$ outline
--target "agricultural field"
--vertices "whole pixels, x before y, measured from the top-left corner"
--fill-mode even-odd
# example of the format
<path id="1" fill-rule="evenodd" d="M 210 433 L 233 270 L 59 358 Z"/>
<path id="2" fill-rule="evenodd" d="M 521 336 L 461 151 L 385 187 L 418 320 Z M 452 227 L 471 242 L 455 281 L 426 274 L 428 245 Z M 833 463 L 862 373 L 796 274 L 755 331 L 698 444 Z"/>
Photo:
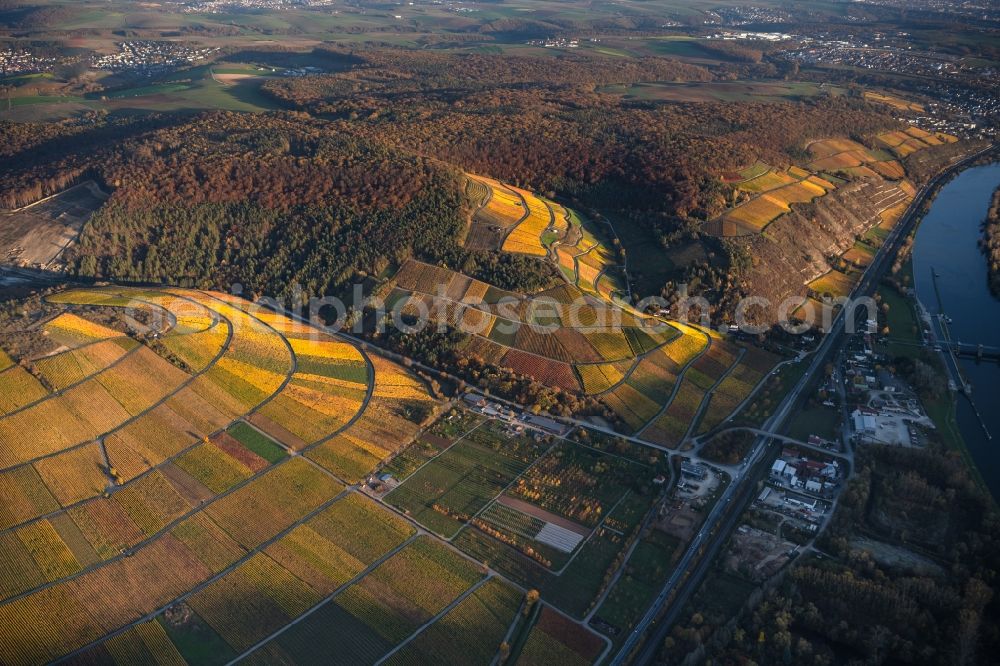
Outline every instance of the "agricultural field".
<path id="1" fill-rule="evenodd" d="M 640 435 L 647 440 L 672 448 L 679 446 L 687 435 L 695 429 L 714 391 L 739 368 L 739 362 L 747 351 L 712 335 L 711 345 L 695 359 L 683 374 L 681 381 L 672 397 L 658 414 L 641 430 Z"/>
<path id="2" fill-rule="evenodd" d="M 807 147 L 813 159 L 808 165 L 809 169 L 818 172 L 833 172 L 844 171 L 855 176 L 880 177 L 893 181 L 903 181 L 906 173 L 898 159 L 929 146 L 956 141 L 955 137 L 942 134 L 930 134 L 913 126 L 904 131 L 887 132 L 875 137 L 876 148 L 868 148 L 857 142 L 846 139 L 828 139 L 814 142 Z"/>
<path id="3" fill-rule="evenodd" d="M 617 302 L 616 297 L 627 292 L 627 281 L 620 269 L 621 262 L 610 238 L 608 232 L 592 221 L 583 219 L 574 210 L 566 209 L 569 226 L 562 241 L 555 246 L 557 265 L 568 282 L 578 288 L 584 293 L 599 297 L 611 302 Z"/>
<path id="4" fill-rule="evenodd" d="M 678 379 L 693 362 L 708 348 L 709 336 L 701 329 L 677 323 L 673 324 L 682 334 L 644 357 L 631 370 L 626 380 L 601 396 L 621 420 L 624 427 L 631 432 L 639 432 L 660 413 L 664 406 L 668 404 L 674 392 Z"/>
<path id="5" fill-rule="evenodd" d="M 778 102 L 803 99 L 815 96 L 821 93 L 839 95 L 845 92 L 843 88 L 827 85 L 822 87 L 815 83 L 801 82 L 744 80 L 740 81 L 719 81 L 674 83 L 670 82 L 640 82 L 628 85 L 615 84 L 601 87 L 602 92 L 621 96 L 625 99 L 683 102 L 710 102 L 714 101 L 737 102 Z M 670 41 L 653 42 L 657 53 L 674 57 L 698 54 L 703 58 L 713 57 L 707 49 L 701 49 L 697 38 L 679 39 L 671 35 Z"/>
<path id="6" fill-rule="evenodd" d="M 512 188 L 521 198 L 527 207 L 528 215 L 512 230 L 507 235 L 501 248 L 504 251 L 546 257 L 548 252 L 542 241 L 543 234 L 547 231 L 554 228 L 556 218 L 553 210 L 544 200 L 525 190 Z"/>
<path id="7" fill-rule="evenodd" d="M 581 665 L 593 663 L 605 650 L 604 642 L 594 636 L 581 631 L 579 627 L 548 607 L 544 607 L 541 612 L 536 623 L 532 628 L 518 657 L 517 663 L 528 666 L 543 666 L 551 664 Z"/>
<path id="8" fill-rule="evenodd" d="M 423 524 L 427 529 L 446 537 L 452 537 L 533 463 L 550 445 L 541 444 L 528 435 L 512 435 L 496 421 L 472 432 L 421 467 L 384 498 L 386 502 Z"/>
<path id="9" fill-rule="evenodd" d="M 321 466 L 344 479 L 359 481 L 381 462 L 413 440 L 423 422 L 433 413 L 436 403 L 427 392 L 423 382 L 397 364 L 377 356 L 370 356 L 375 385 L 370 388 L 370 396 L 362 412 L 340 427 L 338 431 L 309 445 L 306 455 Z"/>
<path id="10" fill-rule="evenodd" d="M 590 394 L 597 394 L 602 393 L 610 389 L 621 381 L 627 368 L 623 369 L 617 364 L 607 363 L 576 364 L 575 369 L 579 377 L 584 392 Z"/>
<path id="11" fill-rule="evenodd" d="M 634 481 L 649 475 L 652 471 L 644 464 L 610 455 L 579 444 L 561 441 L 539 458 L 484 510 L 471 521 L 467 529 L 475 529 L 515 549 L 551 571 L 558 571 L 565 567 L 577 550 L 603 522 L 604 518 L 630 492 L 636 490 Z"/>
<path id="12" fill-rule="evenodd" d="M 924 113 L 924 105 L 918 102 L 909 101 L 894 95 L 872 91 L 864 91 L 864 97 L 866 100 L 890 106 L 894 109 L 919 113 Z"/>
<path id="13" fill-rule="evenodd" d="M 496 578 L 491 578 L 451 609 L 439 620 L 419 633 L 384 663 L 402 666 L 416 663 L 465 664 L 489 664 L 497 654 L 497 648 L 503 641 L 509 627 L 515 620 L 522 603 L 522 595 L 515 587 Z"/>
<path id="14" fill-rule="evenodd" d="M 258 112 L 276 108 L 274 100 L 261 93 L 260 87 L 270 77 L 243 62 L 212 65 L 201 65 L 174 72 L 150 83 L 145 77 L 123 87 L 81 95 L 47 94 L 44 86 L 26 86 L 11 99 L 11 108 L 0 110 L 0 118 L 17 122 L 45 120 L 59 121 L 76 117 L 88 112 L 139 113 L 218 109 L 233 111 Z M 119 14 L 118 21 L 123 20 L 124 16 Z"/>
<path id="15" fill-rule="evenodd" d="M 819 296 L 824 297 L 838 298 L 847 296 L 852 290 L 860 275 L 855 273 L 846 273 L 832 269 L 831 271 L 807 284 L 811 292 Z"/>
<path id="16" fill-rule="evenodd" d="M 276 313 L 224 294 L 180 289 L 155 290 L 108 287 L 61 292 L 47 298 L 50 307 L 63 311 L 46 324 L 59 338 L 63 350 L 35 360 L 54 388 L 0 416 L 5 447 L 0 478 L 6 502 L 0 514 L 0 548 L 9 564 L 0 582 L 0 641 L 13 663 L 45 662 L 87 648 L 102 659 L 156 648 L 196 664 L 207 661 L 191 649 L 189 624 L 206 629 L 222 655 L 237 655 L 320 603 L 324 598 L 412 536 L 413 527 L 376 504 L 344 490 L 411 441 L 436 408 L 422 381 L 402 367 Z M 168 312 L 170 325 L 153 347 L 91 319 L 95 307 L 138 304 Z M 155 619 L 108 640 L 117 629 L 149 615 Z M 4 379 L 22 367 L 2 356 Z"/>
<path id="17" fill-rule="evenodd" d="M 826 194 L 828 189 L 817 183 L 824 182 L 821 178 L 815 181 L 808 179 L 807 179 L 785 186 L 774 191 L 770 194 L 788 207 L 793 203 L 807 203 Z"/>
<path id="18" fill-rule="evenodd" d="M 726 235 L 743 235 L 743 233 L 760 233 L 772 221 L 790 210 L 787 204 L 781 200 L 769 194 L 764 194 L 734 209 L 725 215 L 721 221 Z M 735 230 L 734 234 L 727 232 L 731 229 Z"/>
<path id="19" fill-rule="evenodd" d="M 549 213 L 545 203 L 533 196 L 532 201 L 536 203 L 534 211 L 528 208 L 526 200 L 515 190 L 493 179 L 467 174 L 470 191 L 475 200 L 481 204 L 472 216 L 471 225 L 465 239 L 465 247 L 476 250 L 499 250 L 504 245 L 509 233 L 516 227 L 534 217 L 535 219 L 529 226 L 534 229 L 544 218 L 544 224 L 538 231 L 538 236 L 533 239 L 527 226 L 518 237 L 518 249 L 510 251 L 523 251 L 524 247 L 532 248 L 536 245 L 541 248 L 540 233 L 549 223 Z M 540 254 L 544 255 L 545 251 L 541 250 Z"/>
<path id="20" fill-rule="evenodd" d="M 456 272 L 409 260 L 382 289 L 390 293 L 387 306 L 404 314 L 426 313 L 433 325 L 445 323 L 469 336 L 461 349 L 463 353 L 503 366 L 544 383 L 571 391 L 603 392 L 620 380 L 631 363 L 681 336 L 677 327 L 643 318 L 612 303 L 586 294 L 574 285 L 565 284 L 528 296 L 504 292 Z"/>
<path id="21" fill-rule="evenodd" d="M 549 566 L 538 558 L 546 556 L 536 551 L 528 552 L 529 543 L 510 539 L 516 525 L 509 524 L 506 531 L 468 527 L 459 532 L 453 540 L 453 544 L 479 561 L 487 562 L 494 569 L 523 587 L 538 589 L 543 600 L 575 618 L 583 617 L 595 601 L 609 572 L 616 564 L 631 535 L 637 531 L 643 518 L 652 507 L 659 493 L 651 482 L 658 469 L 649 467 L 646 476 L 637 477 L 633 488 L 622 497 L 568 558 Z M 527 521 L 522 520 L 520 526 L 526 525 Z"/>
<path id="22" fill-rule="evenodd" d="M 314 605 L 304 619 L 267 639 L 250 654 L 250 661 L 296 663 L 321 663 L 335 653 L 342 663 L 371 664 L 386 656 L 397 646 L 407 641 L 427 623 L 462 599 L 464 594 L 485 584 L 485 578 L 480 568 L 429 537 L 416 537 L 374 566 L 362 577 Z"/>
<path id="23" fill-rule="evenodd" d="M 781 360 L 776 355 L 753 346 L 744 347 L 745 352 L 729 373 L 708 396 L 708 403 L 698 424 L 697 433 L 701 434 L 711 431 L 736 412 L 777 364 Z"/>
<path id="24" fill-rule="evenodd" d="M 453 409 L 449 414 L 434 423 L 429 429 L 425 431 L 410 445 L 391 458 L 379 471 L 390 475 L 395 479 L 404 479 L 414 472 L 427 462 L 441 453 L 470 432 L 482 425 L 485 419 L 475 413 L 457 409 Z"/>
<path id="25" fill-rule="evenodd" d="M 620 641 L 641 617 L 644 611 L 668 579 L 673 570 L 674 561 L 681 553 L 681 543 L 679 539 L 660 530 L 655 529 L 640 540 L 628 561 L 624 573 L 611 589 L 607 597 L 595 614 L 595 619 L 614 628 L 616 639 Z"/>
<path id="26" fill-rule="evenodd" d="M 560 204 L 549 200 L 544 200 L 551 210 L 553 215 L 552 226 L 542 234 L 542 243 L 547 248 L 551 248 L 555 242 L 563 240 L 568 234 L 570 227 L 570 220 L 573 213 Z"/>
<path id="27" fill-rule="evenodd" d="M 842 255 L 842 259 L 858 268 L 863 269 L 870 265 L 874 259 L 877 250 L 863 241 L 857 241 L 852 248 Z"/>
<path id="28" fill-rule="evenodd" d="M 388 493 L 381 499 L 426 529 L 445 538 L 477 560 L 482 561 L 525 588 L 537 587 L 547 601 L 577 617 L 592 601 L 603 578 L 628 536 L 638 525 L 656 495 L 653 479 L 666 463 L 638 447 L 611 447 L 603 435 L 579 436 L 575 441 L 523 435 L 515 428 L 498 421 L 476 422 L 455 413 L 450 418 L 458 427 L 443 437 L 436 454 L 423 457 L 412 472 L 395 474 Z M 392 461 L 382 471 L 395 468 Z"/>
<path id="29" fill-rule="evenodd" d="M 13 365 L 3 370 L 0 378 L 0 415 L 9 414 L 34 403 L 46 397 L 49 393 L 45 386 L 32 374 L 25 368 L 19 365 Z"/>
<path id="30" fill-rule="evenodd" d="M 734 186 L 736 190 L 752 197 L 709 223 L 706 228 L 715 235 L 734 236 L 761 233 L 773 220 L 790 211 L 792 203 L 808 203 L 836 188 L 834 184 L 804 169 L 794 166 L 784 169 L 776 169 L 760 161 L 740 171 L 722 174 L 722 180 Z"/>
<path id="31" fill-rule="evenodd" d="M 763 193 L 787 185 L 797 182 L 798 179 L 789 173 L 770 169 L 764 173 L 745 181 L 741 182 L 737 185 L 738 189 L 748 192 L 759 193 Z"/>
<path id="32" fill-rule="evenodd" d="M 909 127 L 904 130 L 884 133 L 876 137 L 877 142 L 898 157 L 902 158 L 927 147 L 941 145 L 947 143 L 953 143 L 957 141 L 957 137 L 938 132 L 932 133 L 913 127 Z"/>

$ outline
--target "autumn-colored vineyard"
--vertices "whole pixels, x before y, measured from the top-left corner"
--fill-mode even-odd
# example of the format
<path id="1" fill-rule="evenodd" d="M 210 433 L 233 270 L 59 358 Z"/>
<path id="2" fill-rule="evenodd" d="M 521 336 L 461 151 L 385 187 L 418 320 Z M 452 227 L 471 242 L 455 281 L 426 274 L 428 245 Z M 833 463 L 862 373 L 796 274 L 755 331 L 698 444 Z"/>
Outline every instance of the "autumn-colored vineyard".
<path id="1" fill-rule="evenodd" d="M 65 291 L 46 298 L 54 312 L 37 331 L 48 338 L 46 354 L 21 358 L 0 354 L 0 490 L 7 500 L 0 510 L 0 549 L 9 563 L 0 579 L 0 643 L 13 663 L 37 663 L 60 659 L 119 662 L 152 651 L 173 662 L 203 663 L 190 637 L 210 643 L 214 658 L 265 663 L 315 661 L 334 649 L 355 663 L 395 662 L 436 654 L 477 654 L 488 664 L 517 614 L 523 590 L 538 585 L 560 607 L 579 616 L 600 587 L 596 577 L 574 594 L 555 577 L 577 551 L 608 557 L 622 547 L 620 528 L 640 516 L 630 489 L 636 478 L 652 478 L 651 457 L 623 458 L 491 429 L 483 438 L 459 442 L 424 466 L 399 464 L 409 478 L 381 504 L 358 492 L 358 485 L 411 456 L 409 445 L 434 418 L 438 404 L 425 380 L 404 366 L 309 324 L 227 294 L 186 289 L 105 287 Z M 430 315 L 467 334 L 460 352 L 548 386 L 600 399 L 617 420 L 615 427 L 659 445 L 676 446 L 689 434 L 714 429 L 750 395 L 777 358 L 759 349 L 743 347 L 701 327 L 657 319 L 629 307 L 611 246 L 566 208 L 492 181 L 469 188 L 495 216 L 516 213 L 514 194 L 526 207 L 503 249 L 532 255 L 521 245 L 538 236 L 541 260 L 570 265 L 564 284 L 530 295 L 506 291 L 452 270 L 410 260 L 376 291 L 390 307 L 412 316 Z M 572 628 L 575 657 L 591 661 L 599 652 L 590 632 L 548 609 L 524 646 L 527 655 L 566 649 L 541 626 Z M 455 543 L 453 548 L 415 530 L 412 520 Z M 495 565 L 503 580 L 455 551 Z M 109 324 L 108 310 L 124 312 L 127 326 Z"/>
<path id="2" fill-rule="evenodd" d="M 47 298 L 60 312 L 43 326 L 57 350 L 37 359 L 2 357 L 3 412 L 0 416 L 0 487 L 6 500 L 0 514 L 0 546 L 8 565 L 0 579 L 0 642 L 10 663 L 42 663 L 84 650 L 80 659 L 116 660 L 142 647 L 195 662 L 180 634 L 194 629 L 216 637 L 234 656 L 322 602 L 325 596 L 403 545 L 413 530 L 405 522 L 348 490 L 391 454 L 408 444 L 437 406 L 422 380 L 406 369 L 302 323 L 225 294 L 178 289 L 109 288 L 71 290 Z M 140 334 L 113 329 L 91 318 L 94 307 L 159 313 L 160 328 Z M 435 603 L 446 603 L 476 580 L 468 575 L 442 587 L 445 579 L 429 578 Z M 433 559 L 436 547 L 416 543 L 399 553 L 420 552 Z M 303 546 L 322 554 L 326 564 L 304 556 Z M 381 570 L 394 571 L 391 556 Z"/>
<path id="3" fill-rule="evenodd" d="M 611 239 L 614 230 L 583 219 L 574 211 L 541 198 L 528 191 L 478 176 L 468 176 L 467 193 L 479 207 L 473 218 L 472 233 L 488 219 L 491 227 L 505 239 L 498 249 L 537 256 L 561 272 L 565 284 L 532 294 L 520 294 L 500 289 L 447 268 L 409 260 L 377 290 L 389 310 L 438 325 L 446 325 L 467 335 L 459 352 L 466 357 L 508 369 L 512 373 L 558 389 L 598 397 L 616 419 L 619 429 L 648 438 L 651 442 L 673 446 L 694 430 L 715 385 L 730 373 L 754 381 L 734 391 L 734 380 L 726 384 L 726 397 L 716 400 L 708 421 L 718 422 L 725 404 L 737 408 L 763 378 L 736 367 L 743 348 L 709 331 L 637 312 L 629 305 L 624 271 Z M 759 196 L 749 203 L 773 200 L 784 212 L 792 202 L 805 202 L 834 188 L 834 184 L 796 166 L 780 172 L 760 163 L 742 173 L 739 187 Z M 725 355 L 729 363 L 711 367 L 707 375 L 699 369 L 708 362 L 698 358 L 707 352 L 710 357 Z M 712 378 L 700 389 L 684 378 L 691 364 L 698 363 L 689 374 Z M 774 364 L 778 357 L 754 350 Z"/>

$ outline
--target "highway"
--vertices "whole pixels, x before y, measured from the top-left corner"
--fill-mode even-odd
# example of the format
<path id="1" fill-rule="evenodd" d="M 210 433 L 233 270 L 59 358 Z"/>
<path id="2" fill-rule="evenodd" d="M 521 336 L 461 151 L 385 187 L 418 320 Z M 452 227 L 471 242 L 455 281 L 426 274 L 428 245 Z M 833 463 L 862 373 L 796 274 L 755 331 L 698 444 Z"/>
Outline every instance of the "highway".
<path id="1" fill-rule="evenodd" d="M 761 435 L 756 439 L 747 459 L 745 467 L 734 473 L 733 480 L 720 497 L 664 587 L 614 659 L 611 664 L 624 663 L 671 595 L 688 572 L 693 561 L 700 557 L 698 565 L 685 582 L 685 588 L 691 588 L 686 595 L 683 590 L 678 590 L 678 597 L 670 609 L 677 614 L 712 560 L 714 554 L 734 527 L 744 508 L 752 497 L 754 472 L 769 449 L 770 435 Z M 763 426 L 762 430 L 773 431 L 783 425 L 816 372 L 822 369 L 825 360 L 838 336 L 832 332 L 823 339 L 802 377 Z M 633 663 L 645 664 L 653 660 L 665 634 L 671 623 L 669 615 L 649 640 Z M 843 326 L 844 316 L 843 310 L 838 316 L 833 331 Z M 733 498 L 739 499 L 734 510 Z"/>
<path id="2" fill-rule="evenodd" d="M 638 653 L 631 661 L 636 664 L 647 664 L 653 662 L 670 628 L 708 569 L 715 555 L 724 543 L 752 498 L 759 465 L 769 449 L 770 436 L 762 435 L 756 439 L 743 469 L 735 474 L 732 481 L 713 508 L 662 590 L 611 662 L 616 665 L 625 663 L 640 644 L 669 599 L 673 600 L 667 612 L 649 634 Z M 912 230 L 924 203 L 942 182 L 954 172 L 993 148 L 993 145 L 953 165 L 933 179 L 917 193 L 903 217 L 890 233 L 851 294 L 851 299 L 872 294 L 879 280 Z M 831 327 L 812 356 L 806 371 L 761 429 L 770 432 L 779 431 L 813 379 L 823 368 L 832 351 L 838 347 L 845 329 L 847 308 L 842 308 L 833 321 Z"/>

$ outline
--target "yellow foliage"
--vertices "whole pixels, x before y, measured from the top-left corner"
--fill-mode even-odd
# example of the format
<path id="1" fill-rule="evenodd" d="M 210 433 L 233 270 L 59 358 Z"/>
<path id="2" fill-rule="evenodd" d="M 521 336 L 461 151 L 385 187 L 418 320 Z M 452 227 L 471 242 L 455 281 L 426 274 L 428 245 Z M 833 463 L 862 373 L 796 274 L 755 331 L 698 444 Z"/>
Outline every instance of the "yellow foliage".
<path id="1" fill-rule="evenodd" d="M 296 355 L 313 356 L 330 359 L 361 362 L 363 358 L 359 350 L 350 343 L 328 340 L 289 338 L 288 341 Z"/>
<path id="2" fill-rule="evenodd" d="M 11 358 L 4 350 L 0 349 L 0 371 L 5 370 L 15 364 Z"/>
<path id="3" fill-rule="evenodd" d="M 834 297 L 846 296 L 852 289 L 855 281 L 848 275 L 835 270 L 832 270 L 819 278 L 809 283 L 808 287 L 814 292 L 821 295 L 828 294 Z"/>
<path id="4" fill-rule="evenodd" d="M 72 313 L 67 312 L 59 315 L 45 324 L 45 329 L 51 333 L 65 332 L 72 338 L 84 343 L 118 337 L 122 337 L 122 333 L 78 316 Z"/>

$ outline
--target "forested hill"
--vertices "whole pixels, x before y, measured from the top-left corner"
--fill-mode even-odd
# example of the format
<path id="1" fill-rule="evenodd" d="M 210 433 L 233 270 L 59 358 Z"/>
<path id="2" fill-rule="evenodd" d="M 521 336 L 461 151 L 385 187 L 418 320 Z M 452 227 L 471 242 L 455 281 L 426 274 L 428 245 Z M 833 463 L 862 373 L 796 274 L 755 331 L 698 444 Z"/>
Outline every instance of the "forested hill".
<path id="1" fill-rule="evenodd" d="M 284 296 L 296 283 L 312 294 L 336 293 L 411 256 L 463 268 L 469 273 L 511 289 L 536 289 L 551 282 L 552 270 L 536 260 L 510 255 L 468 252 L 459 247 L 469 214 L 461 171 L 440 161 L 414 155 L 369 138 L 354 136 L 301 114 L 250 115 L 214 113 L 168 124 L 158 120 L 130 128 L 123 141 L 97 144 L 85 134 L 65 137 L 62 159 L 50 161 L 28 159 L 5 181 L 7 201 L 50 193 L 36 190 L 40 181 L 56 190 L 79 178 L 94 177 L 113 194 L 87 225 L 69 257 L 71 267 L 83 275 L 147 281 L 185 282 L 222 288 L 238 281 L 249 292 Z"/>
<path id="2" fill-rule="evenodd" d="M 296 281 L 314 293 L 337 291 L 349 282 L 380 273 L 408 256 L 449 265 L 504 288 L 533 290 L 549 282 L 553 271 L 537 260 L 506 254 L 468 252 L 460 247 L 470 205 L 462 194 L 461 171 L 483 174 L 567 201 L 592 217 L 613 219 L 625 251 L 642 250 L 629 263 L 637 296 L 660 295 L 674 282 L 696 282 L 698 293 L 719 304 L 737 292 L 744 258 L 727 242 L 703 234 L 701 224 L 726 210 L 729 191 L 718 175 L 762 160 L 777 167 L 795 162 L 809 139 L 832 136 L 867 137 L 897 122 L 857 97 L 820 97 L 789 103 L 650 103 L 602 93 L 602 85 L 638 81 L 702 81 L 711 75 L 703 68 L 658 58 L 627 61 L 579 56 L 537 58 L 369 50 L 342 56 L 346 69 L 340 73 L 269 81 L 263 89 L 292 109 L 252 116 L 220 112 L 195 116 L 161 115 L 103 120 L 94 125 L 0 125 L 0 207 L 22 206 L 90 177 L 114 194 L 83 232 L 71 266 L 83 274 L 142 280 L 191 280 L 220 287 L 238 281 L 252 291 L 280 292 Z M 698 265 L 663 259 L 680 242 L 699 245 L 691 255 L 704 258 Z"/>
<path id="3" fill-rule="evenodd" d="M 325 52 L 338 63 L 348 64 L 346 70 L 337 75 L 279 79 L 268 82 L 267 90 L 274 97 L 291 105 L 336 113 L 342 109 L 341 103 L 353 97 L 359 109 L 388 92 L 394 96 L 414 94 L 426 103 L 434 101 L 446 101 L 462 91 L 482 91 L 494 88 L 531 87 L 545 86 L 564 90 L 643 81 L 707 81 L 713 78 L 712 72 L 702 67 L 662 58 L 649 57 L 630 59 L 598 58 L 583 56 L 538 57 L 513 55 L 493 55 L 394 50 L 368 50 L 349 54 L 332 51 Z"/>
<path id="4" fill-rule="evenodd" d="M 829 136 L 867 136 L 896 123 L 893 118 L 854 98 L 826 98 L 786 104 L 709 102 L 660 104 L 629 100 L 598 92 L 601 85 L 642 81 L 700 81 L 710 77 L 706 69 L 658 58 L 620 62 L 610 59 L 570 56 L 558 58 L 479 56 L 419 52 L 367 51 L 354 55 L 359 64 L 342 73 L 267 82 L 263 90 L 284 103 L 315 114 L 352 120 L 352 131 L 377 136 L 420 153 L 442 157 L 466 169 L 542 191 L 551 190 L 583 195 L 594 205 L 619 205 L 625 200 L 634 208 L 675 216 L 709 217 L 722 205 L 714 184 L 720 171 L 751 164 L 758 159 L 778 164 L 789 162 L 806 140 Z"/>
<path id="5" fill-rule="evenodd" d="M 822 137 L 850 137 L 869 143 L 873 135 L 899 124 L 892 116 L 858 98 L 825 96 L 784 103 L 662 102 L 626 99 L 603 91 L 610 82 L 703 80 L 706 70 L 661 59 L 642 59 L 626 62 L 575 55 L 548 58 L 479 56 L 387 50 L 354 52 L 349 69 L 338 73 L 268 82 L 263 89 L 285 105 L 333 120 L 355 132 L 418 154 L 437 156 L 464 169 L 562 198 L 581 210 L 611 219 L 629 259 L 633 294 L 670 296 L 676 283 L 690 284 L 693 292 L 724 308 L 735 300 L 749 257 L 732 243 L 705 235 L 703 224 L 728 208 L 731 191 L 718 175 L 759 162 L 783 166 L 809 159 L 805 145 Z M 697 259 L 675 262 L 667 256 L 672 252 Z"/>

